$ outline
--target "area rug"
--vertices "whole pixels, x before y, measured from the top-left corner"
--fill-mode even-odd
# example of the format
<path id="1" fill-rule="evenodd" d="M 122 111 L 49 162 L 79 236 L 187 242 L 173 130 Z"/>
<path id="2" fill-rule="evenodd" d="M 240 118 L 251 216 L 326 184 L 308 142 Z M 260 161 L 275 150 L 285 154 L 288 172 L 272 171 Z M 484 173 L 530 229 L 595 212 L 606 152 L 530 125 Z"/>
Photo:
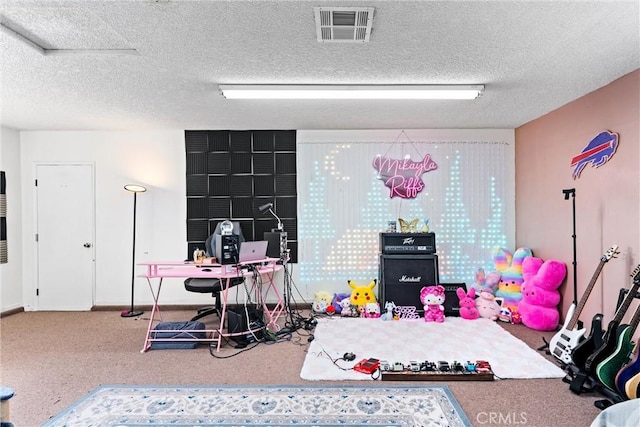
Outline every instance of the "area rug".
<path id="1" fill-rule="evenodd" d="M 494 322 L 488 319 L 467 320 L 457 317 L 447 317 L 443 323 L 426 322 L 422 319 L 384 321 L 373 318 L 351 318 L 330 317 L 318 319 L 313 338 L 299 376 L 306 380 L 374 380 L 373 376 L 350 369 L 360 360 L 370 358 L 408 364 L 411 360 L 420 362 L 457 361 L 464 363 L 468 361 L 485 360 L 489 362 L 497 379 L 516 378 L 561 378 L 566 375 L 560 368 Z M 335 360 L 342 358 L 345 353 L 355 353 L 355 361 Z"/>
<path id="2" fill-rule="evenodd" d="M 100 386 L 43 425 L 47 427 L 78 427 L 153 426 L 317 426 L 358 425 L 389 426 L 472 426 L 448 387 L 444 386 L 420 387 L 381 387 L 377 386 L 359 387 L 317 387 L 271 386 L 241 387 L 227 386 L 170 387 Z"/>

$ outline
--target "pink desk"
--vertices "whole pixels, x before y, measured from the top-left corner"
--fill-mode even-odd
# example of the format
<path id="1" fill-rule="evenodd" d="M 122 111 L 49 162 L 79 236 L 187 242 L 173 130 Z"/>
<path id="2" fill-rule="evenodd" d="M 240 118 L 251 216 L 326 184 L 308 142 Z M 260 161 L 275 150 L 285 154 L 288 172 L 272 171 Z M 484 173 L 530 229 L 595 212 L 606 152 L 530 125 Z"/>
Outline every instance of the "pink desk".
<path id="1" fill-rule="evenodd" d="M 246 335 L 246 331 L 239 333 L 229 333 L 224 331 L 229 285 L 232 278 L 237 278 L 239 274 L 233 266 L 234 271 L 226 271 L 231 267 L 214 264 L 196 264 L 192 262 L 142 262 L 137 265 L 146 266 L 146 272 L 138 277 L 146 277 L 154 301 L 142 352 L 146 352 L 150 348 L 152 341 L 194 341 L 217 342 L 217 350 L 220 350 L 222 338 L 237 335 Z M 159 298 L 164 278 L 189 278 L 220 279 L 224 284 L 220 293 L 222 311 L 220 315 L 221 319 L 219 327 L 215 329 L 199 330 L 192 330 L 189 332 L 202 332 L 206 335 L 204 339 L 187 338 L 183 339 L 169 338 L 152 338 L 155 325 L 163 320 L 159 305 Z M 251 271 L 240 272 L 246 279 L 253 278 L 249 293 L 254 293 L 258 304 L 262 306 L 268 331 L 275 331 L 279 329 L 277 321 L 284 310 L 284 301 L 273 280 L 276 272 L 283 267 L 277 263 L 278 258 L 268 258 L 263 260 L 240 264 L 240 268 L 252 265 L 257 267 L 259 278 Z M 273 309 L 269 309 L 266 303 L 266 297 L 271 294 L 276 297 L 277 303 Z M 206 268 L 212 271 L 202 271 Z M 158 285 L 153 287 L 155 281 Z"/>

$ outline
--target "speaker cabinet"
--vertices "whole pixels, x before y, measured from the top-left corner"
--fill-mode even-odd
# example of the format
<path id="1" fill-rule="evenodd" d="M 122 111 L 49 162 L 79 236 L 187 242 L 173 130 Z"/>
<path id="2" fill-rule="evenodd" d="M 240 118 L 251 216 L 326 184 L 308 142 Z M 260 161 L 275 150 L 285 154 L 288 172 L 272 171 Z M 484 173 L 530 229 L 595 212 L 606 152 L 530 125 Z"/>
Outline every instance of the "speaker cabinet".
<path id="1" fill-rule="evenodd" d="M 223 265 L 238 264 L 238 255 L 239 239 L 238 235 L 233 234 L 227 235 L 222 235 L 216 234 L 215 237 L 216 249 L 216 253 L 215 255 L 218 263 Z"/>
<path id="2" fill-rule="evenodd" d="M 272 258 L 281 258 L 287 251 L 287 232 L 271 231 L 273 232 L 264 232 L 264 240 L 268 241 L 267 253 L 267 257 Z"/>
<path id="3" fill-rule="evenodd" d="M 420 291 L 424 286 L 439 285 L 438 260 L 438 255 L 380 255 L 380 276 L 378 294 L 378 298 L 382 307 L 386 301 L 392 301 L 398 306 L 414 306 L 422 312 L 424 307 L 420 301 Z"/>

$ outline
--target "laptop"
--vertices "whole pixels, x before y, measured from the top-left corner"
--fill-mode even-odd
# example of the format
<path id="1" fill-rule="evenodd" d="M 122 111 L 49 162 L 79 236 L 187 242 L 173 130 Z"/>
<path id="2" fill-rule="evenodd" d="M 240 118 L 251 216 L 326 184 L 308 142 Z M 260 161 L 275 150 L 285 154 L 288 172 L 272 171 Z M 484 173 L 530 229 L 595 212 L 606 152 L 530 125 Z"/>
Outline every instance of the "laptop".
<path id="1" fill-rule="evenodd" d="M 255 261 L 264 260 L 266 256 L 268 241 L 245 241 L 240 244 L 239 257 L 239 263 L 243 263 Z"/>

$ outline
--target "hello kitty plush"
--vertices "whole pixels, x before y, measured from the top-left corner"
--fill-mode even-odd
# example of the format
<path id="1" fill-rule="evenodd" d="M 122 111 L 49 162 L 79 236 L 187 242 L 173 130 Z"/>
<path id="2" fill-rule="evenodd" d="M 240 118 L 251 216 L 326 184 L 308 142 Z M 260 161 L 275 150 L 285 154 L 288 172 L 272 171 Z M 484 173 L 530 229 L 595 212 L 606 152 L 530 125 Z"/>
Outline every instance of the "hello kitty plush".
<path id="1" fill-rule="evenodd" d="M 438 285 L 436 286 L 427 286 L 422 288 L 420 292 L 420 299 L 424 306 L 424 316 L 425 322 L 429 322 L 433 321 L 441 323 L 445 321 L 444 311 L 445 291 L 444 286 Z"/>
<path id="2" fill-rule="evenodd" d="M 472 287 L 467 294 L 463 288 L 459 288 L 455 291 L 459 299 L 460 312 L 460 317 L 471 320 L 479 318 L 479 313 L 476 307 L 475 296 L 475 288 Z"/>

